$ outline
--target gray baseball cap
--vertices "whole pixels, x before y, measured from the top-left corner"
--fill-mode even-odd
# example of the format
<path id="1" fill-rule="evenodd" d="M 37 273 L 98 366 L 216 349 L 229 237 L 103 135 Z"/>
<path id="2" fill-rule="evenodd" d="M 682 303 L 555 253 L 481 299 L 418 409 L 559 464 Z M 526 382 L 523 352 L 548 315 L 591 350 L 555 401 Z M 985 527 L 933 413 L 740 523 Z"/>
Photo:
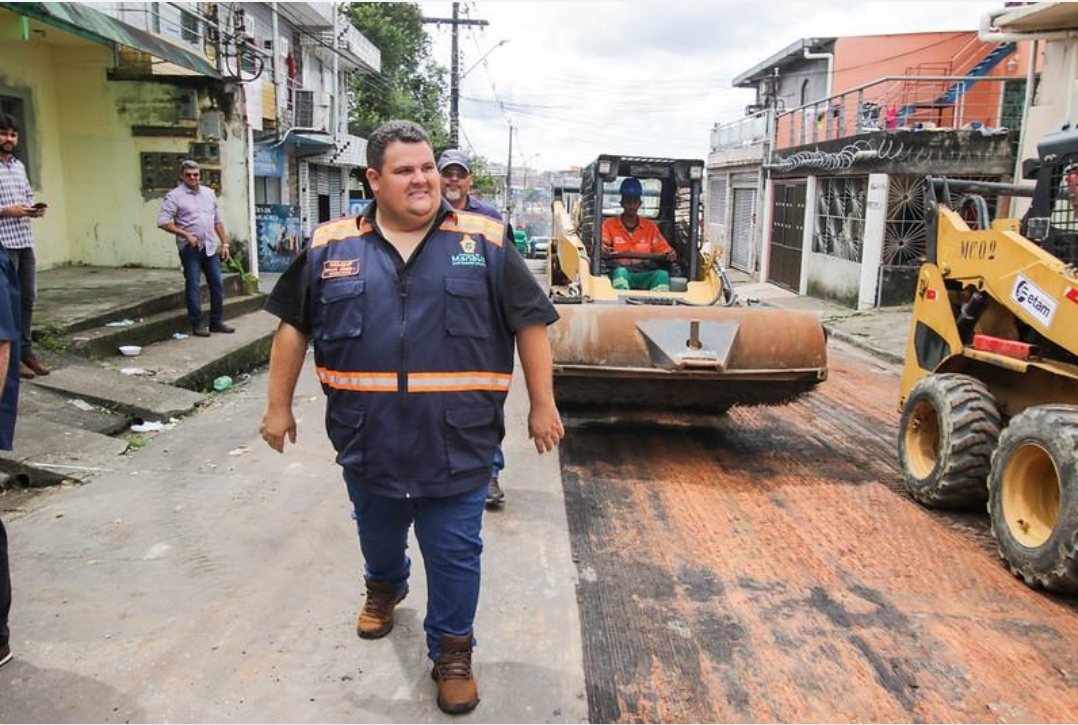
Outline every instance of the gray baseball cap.
<path id="1" fill-rule="evenodd" d="M 456 165 L 460 166 L 469 174 L 471 173 L 469 157 L 464 152 L 458 149 L 448 149 L 441 154 L 438 160 L 437 166 L 439 171 L 442 171 L 450 165 Z"/>

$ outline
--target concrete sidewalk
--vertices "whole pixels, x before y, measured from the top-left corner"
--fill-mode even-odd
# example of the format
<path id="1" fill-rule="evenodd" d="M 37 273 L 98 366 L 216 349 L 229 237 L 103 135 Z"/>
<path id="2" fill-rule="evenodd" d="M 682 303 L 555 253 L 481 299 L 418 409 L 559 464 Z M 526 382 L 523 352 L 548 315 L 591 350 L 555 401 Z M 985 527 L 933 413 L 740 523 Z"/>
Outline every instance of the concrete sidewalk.
<path id="1" fill-rule="evenodd" d="M 744 273 L 735 272 L 728 274 L 741 301 L 758 300 L 760 305 L 817 312 L 830 337 L 841 340 L 867 351 L 882 359 L 901 366 L 904 358 L 913 306 L 889 307 L 858 311 L 817 298 L 799 295 L 770 283 L 750 282 Z"/>

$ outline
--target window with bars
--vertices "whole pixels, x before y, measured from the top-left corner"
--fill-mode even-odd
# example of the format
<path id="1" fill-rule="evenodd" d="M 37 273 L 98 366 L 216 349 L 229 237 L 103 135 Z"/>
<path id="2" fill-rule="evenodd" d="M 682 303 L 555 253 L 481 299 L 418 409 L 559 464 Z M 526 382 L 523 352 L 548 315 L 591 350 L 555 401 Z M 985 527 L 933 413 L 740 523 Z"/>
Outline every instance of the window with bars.
<path id="1" fill-rule="evenodd" d="M 845 177 L 841 178 L 821 178 L 819 183 L 816 226 L 813 238 L 813 251 L 846 260 L 861 262 L 864 236 L 867 188 L 867 177 Z"/>
<path id="2" fill-rule="evenodd" d="M 925 181 L 924 176 L 902 175 L 891 175 L 889 179 L 887 209 L 882 250 L 881 263 L 886 266 L 920 266 L 927 252 Z M 967 203 L 969 198 L 966 194 L 950 191 L 948 198 L 939 198 L 939 202 L 958 212 L 969 223 L 974 224 L 973 209 Z M 990 197 L 984 199 L 991 216 L 995 217 L 998 201 L 996 197 Z M 998 177 L 972 177 L 960 177 L 968 181 L 999 181 Z"/>
<path id="3" fill-rule="evenodd" d="M 708 186 L 708 195 L 707 206 L 708 221 L 713 224 L 718 224 L 725 225 L 727 212 L 727 179 L 726 175 L 718 175 L 709 179 Z"/>
<path id="4" fill-rule="evenodd" d="M 181 9 L 180 12 L 180 29 L 181 39 L 186 43 L 197 46 L 201 41 L 200 25 L 198 16 L 191 12 Z"/>

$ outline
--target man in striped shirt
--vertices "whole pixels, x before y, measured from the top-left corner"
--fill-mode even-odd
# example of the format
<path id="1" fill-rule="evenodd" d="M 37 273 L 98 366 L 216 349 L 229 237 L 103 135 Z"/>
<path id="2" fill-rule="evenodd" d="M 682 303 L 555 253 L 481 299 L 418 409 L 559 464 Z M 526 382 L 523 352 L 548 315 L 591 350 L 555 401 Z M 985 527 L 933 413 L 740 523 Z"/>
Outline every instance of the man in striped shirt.
<path id="1" fill-rule="evenodd" d="M 21 353 L 20 376 L 28 379 L 49 373 L 52 369 L 33 353 L 31 336 L 33 309 L 36 298 L 36 263 L 30 219 L 44 217 L 46 208 L 44 204 L 35 204 L 24 166 L 13 154 L 18 142 L 18 129 L 15 119 L 9 115 L 0 115 L 0 243 L 6 249 L 18 275 L 21 294 Z"/>

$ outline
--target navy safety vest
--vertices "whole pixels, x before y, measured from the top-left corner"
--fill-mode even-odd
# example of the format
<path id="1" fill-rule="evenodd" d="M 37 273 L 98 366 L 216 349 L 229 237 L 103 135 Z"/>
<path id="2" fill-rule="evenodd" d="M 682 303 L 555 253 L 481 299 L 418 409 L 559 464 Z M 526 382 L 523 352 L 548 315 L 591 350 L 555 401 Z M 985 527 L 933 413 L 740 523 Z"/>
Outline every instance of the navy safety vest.
<path id="1" fill-rule="evenodd" d="M 351 472 L 372 493 L 397 497 L 455 495 L 488 484 L 493 453 L 504 432 L 503 408 L 513 371 L 514 336 L 504 323 L 500 303 L 501 270 L 504 263 L 504 223 L 474 213 L 450 212 L 414 255 L 406 267 L 398 271 L 395 252 L 364 217 L 329 222 L 316 228 L 307 254 L 316 371 L 327 397 L 326 427 L 340 465 Z"/>

